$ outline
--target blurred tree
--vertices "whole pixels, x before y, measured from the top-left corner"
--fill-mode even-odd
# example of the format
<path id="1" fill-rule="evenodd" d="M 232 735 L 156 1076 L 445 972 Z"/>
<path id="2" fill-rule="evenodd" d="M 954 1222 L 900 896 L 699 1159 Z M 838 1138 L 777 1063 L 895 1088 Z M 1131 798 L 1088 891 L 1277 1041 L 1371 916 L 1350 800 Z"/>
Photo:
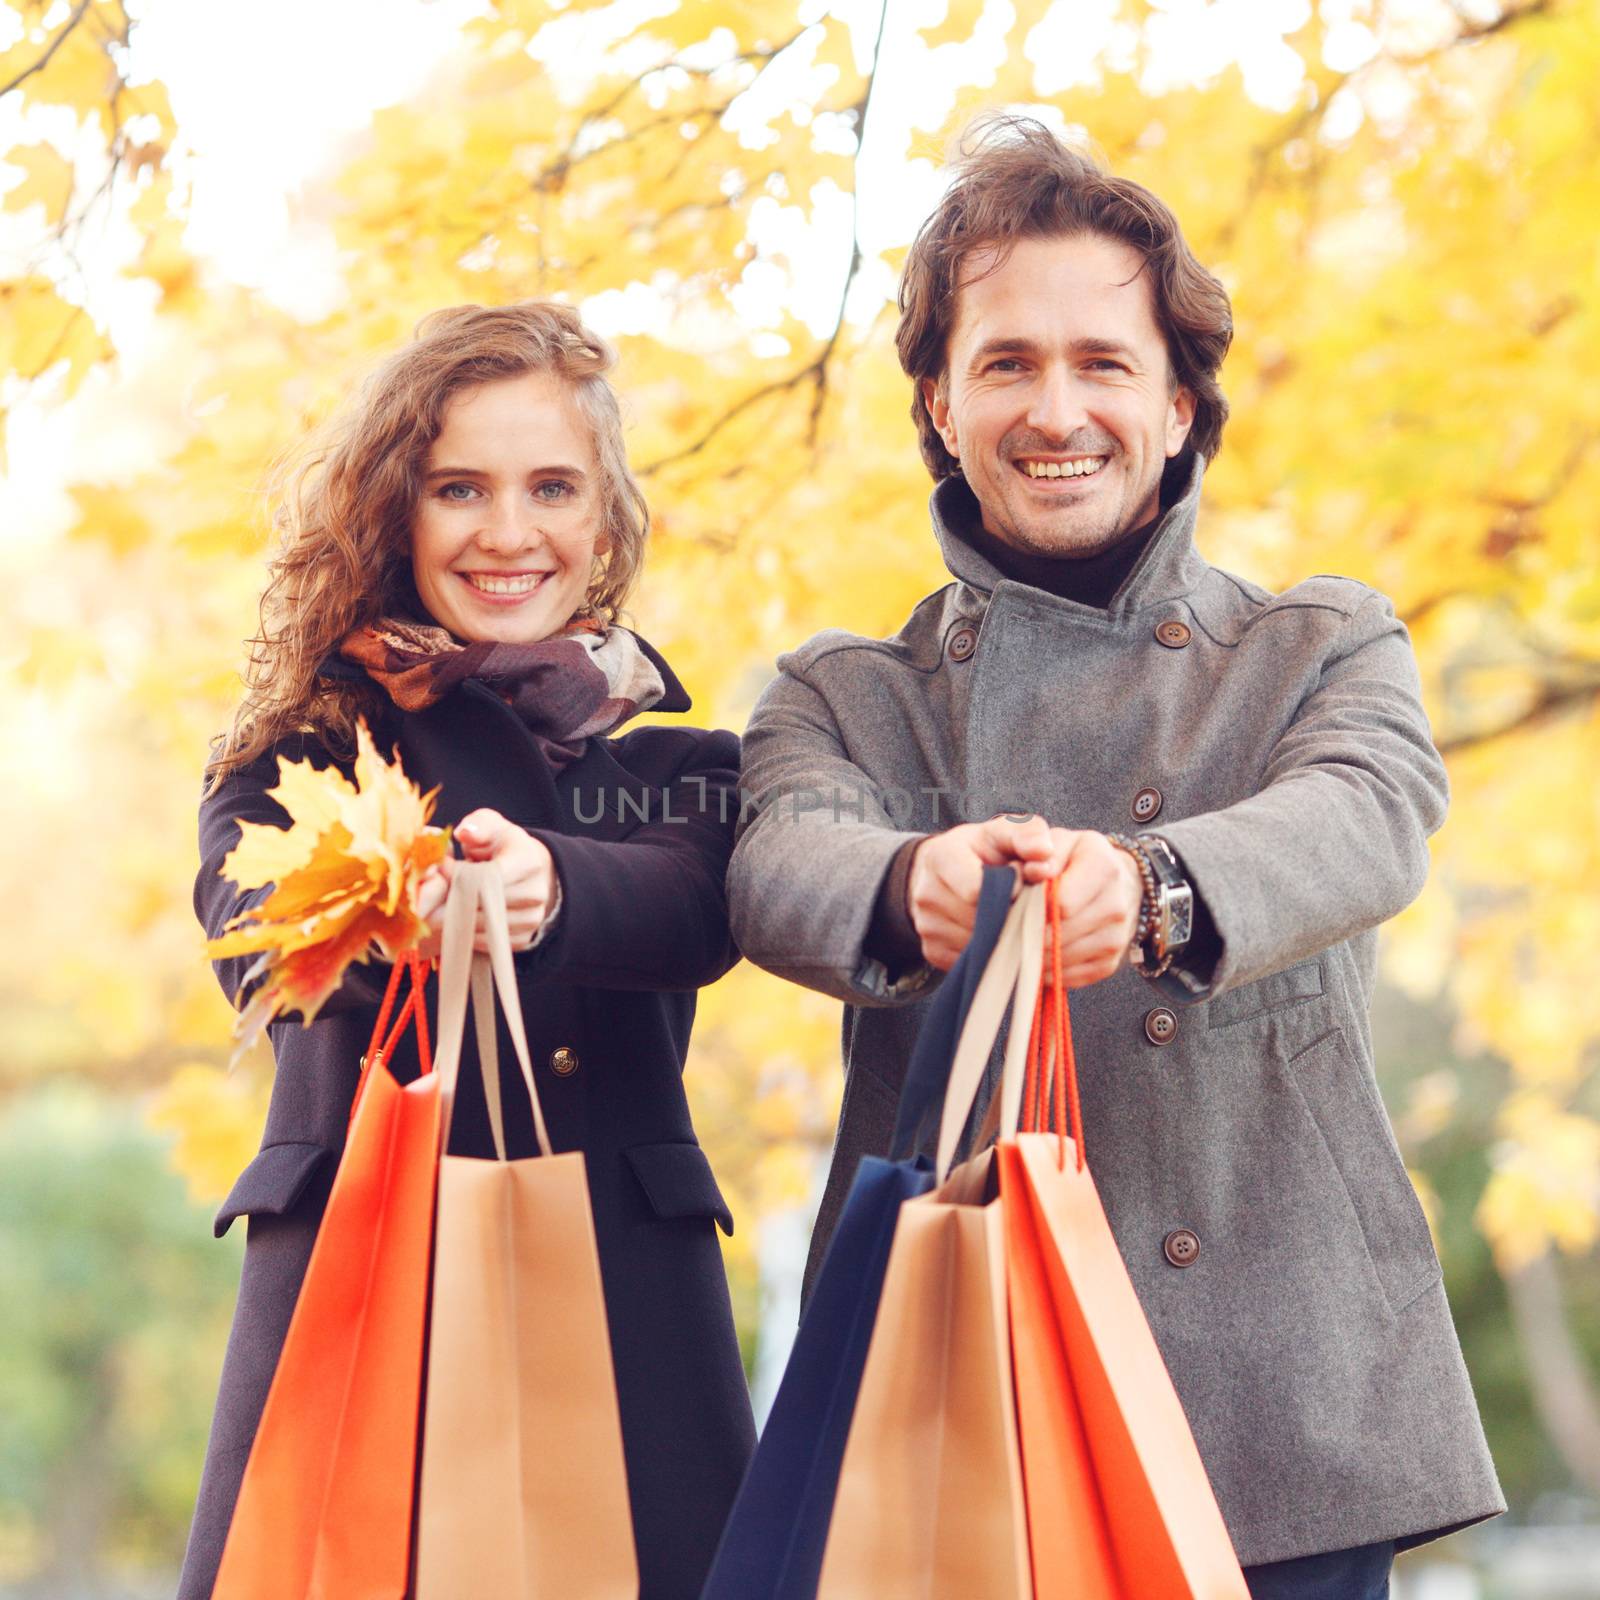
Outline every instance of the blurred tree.
<path id="1" fill-rule="evenodd" d="M 680 667 L 704 718 L 739 727 L 777 652 L 825 624 L 886 633 L 942 578 L 922 510 L 927 490 L 892 349 L 894 249 L 867 248 L 855 159 L 863 137 L 919 185 L 950 131 L 979 103 L 1030 107 L 1095 141 L 1114 167 L 1172 200 L 1197 251 L 1231 286 L 1239 327 L 1224 377 L 1234 410 L 1201 528 L 1209 557 L 1275 587 L 1329 569 L 1378 584 L 1411 622 L 1457 793 L 1428 894 L 1392 930 L 1389 975 L 1417 997 L 1448 997 L 1467 1053 L 1487 1048 L 1509 1064 L 1476 1187 L 1442 1194 L 1449 1208 L 1469 1207 L 1515 1294 L 1548 1250 L 1589 1258 L 1600 1223 L 1600 1129 L 1593 1100 L 1600 989 L 1577 970 L 1600 942 L 1600 899 L 1581 890 L 1600 870 L 1600 566 L 1592 507 L 1600 490 L 1600 284 L 1591 219 L 1600 212 L 1594 85 L 1600 78 L 1598 0 L 1325 0 L 1292 32 L 1259 22 L 1277 85 L 1251 99 L 1234 64 L 1194 82 L 1174 59 L 1178 9 L 1128 0 L 1095 32 L 1074 8 L 957 0 L 918 37 L 891 6 L 852 6 L 849 21 L 796 0 L 687 0 L 645 20 L 631 5 L 503 0 L 470 25 L 425 92 L 376 116 L 365 147 L 306 202 L 344 252 L 345 301 L 315 326 L 229 287 L 170 296 L 161 316 L 160 364 L 107 391 L 102 414 L 134 409 L 159 446 L 137 478 L 75 487 L 81 515 L 69 541 L 11 573 L 29 730 L 58 754 L 51 764 L 1 754 L 0 819 L 57 830 L 48 885 L 19 873 L 12 900 L 39 938 L 0 962 L 5 1072 L 16 1079 L 95 1059 L 107 1077 L 152 1079 L 224 1058 L 226 1025 L 184 904 L 191 813 L 205 741 L 229 713 L 267 532 L 254 492 L 263 468 L 371 358 L 434 306 L 547 294 L 575 299 L 619 338 L 639 465 L 659 519 L 638 618 Z M 692 1078 L 705 1137 L 745 1214 L 799 1200 L 838 1093 L 833 1008 L 741 969 L 706 998 Z M 885 124 L 875 86 L 890 69 L 907 84 L 963 79 L 953 111 L 929 90 L 924 131 Z M 1588 1435 L 1585 1367 L 1558 1360 L 1564 1375 L 1542 1402 L 1552 1431 Z M 248 1145 L 236 1102 L 193 1093 L 190 1116 L 217 1172 L 214 1119 Z M 78 842 L 114 793 L 118 826 L 91 852 Z M 754 1268 L 744 1228 L 733 1264 L 746 1291 Z M 1573 1471 L 1600 1454 L 1592 1439 L 1568 1439 Z M 803 318 L 822 284 L 833 312 Z"/>
<path id="2" fill-rule="evenodd" d="M 215 1388 L 210 1359 L 225 1326 L 237 1277 L 238 1249 L 218 1247 L 170 1166 L 168 1151 L 130 1100 L 102 1098 L 80 1087 L 52 1086 L 11 1101 L 0 1118 L 0 1279 L 5 1285 L 5 1316 L 0 1321 L 0 1526 L 6 1533 L 0 1559 L 31 1575 L 30 1591 L 50 1597 L 120 1592 L 105 1585 L 112 1569 L 171 1569 L 180 1554 Z M 20 1575 L 0 1568 L 0 1584 Z"/>
<path id="3" fill-rule="evenodd" d="M 191 282 L 191 265 L 180 243 L 182 217 L 168 207 L 172 181 L 167 160 L 176 129 L 164 86 L 139 72 L 132 46 L 133 24 L 121 0 L 0 0 L 0 107 L 19 110 L 28 138 L 0 155 L 21 180 L 8 182 L 0 212 L 19 214 L 26 225 L 0 236 L 8 247 L 0 258 L 0 426 L 17 385 L 59 376 L 63 393 L 71 394 L 89 371 L 110 356 L 103 286 L 86 266 L 87 242 L 103 272 L 108 237 L 119 229 L 128 272 L 152 280 L 176 307 Z"/>

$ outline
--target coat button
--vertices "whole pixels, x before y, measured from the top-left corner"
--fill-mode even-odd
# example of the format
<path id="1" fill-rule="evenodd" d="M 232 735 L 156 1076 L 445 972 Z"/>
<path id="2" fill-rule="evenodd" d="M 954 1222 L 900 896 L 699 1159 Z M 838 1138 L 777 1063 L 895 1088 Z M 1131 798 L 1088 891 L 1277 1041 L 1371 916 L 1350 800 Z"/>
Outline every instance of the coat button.
<path id="1" fill-rule="evenodd" d="M 1197 1259 L 1200 1252 L 1200 1242 L 1197 1235 L 1189 1229 L 1180 1228 L 1169 1233 L 1163 1243 L 1163 1252 L 1168 1262 L 1175 1267 L 1183 1268 L 1192 1265 Z"/>
<path id="2" fill-rule="evenodd" d="M 579 1065 L 578 1053 L 569 1047 L 561 1047 L 552 1052 L 549 1062 L 550 1068 L 555 1074 L 565 1077 L 575 1073 Z"/>
<path id="3" fill-rule="evenodd" d="M 1163 798 L 1160 791 L 1153 787 L 1146 787 L 1137 792 L 1131 806 L 1131 815 L 1136 822 L 1147 822 L 1153 820 L 1161 811 L 1163 804 Z"/>
<path id="4" fill-rule="evenodd" d="M 1150 1043 L 1157 1046 L 1163 1046 L 1169 1043 L 1178 1035 L 1178 1020 L 1174 1011 L 1165 1007 L 1158 1007 L 1150 1011 L 1144 1020 L 1144 1031 Z"/>
<path id="5" fill-rule="evenodd" d="M 959 662 L 968 659 L 974 652 L 977 642 L 977 631 L 969 625 L 963 625 L 955 630 L 950 636 L 947 647 L 947 652 L 951 660 Z"/>
<path id="6" fill-rule="evenodd" d="M 1191 630 L 1185 623 L 1175 620 L 1169 620 L 1158 625 L 1155 630 L 1155 639 L 1162 645 L 1172 650 L 1182 649 L 1190 643 L 1192 636 Z"/>

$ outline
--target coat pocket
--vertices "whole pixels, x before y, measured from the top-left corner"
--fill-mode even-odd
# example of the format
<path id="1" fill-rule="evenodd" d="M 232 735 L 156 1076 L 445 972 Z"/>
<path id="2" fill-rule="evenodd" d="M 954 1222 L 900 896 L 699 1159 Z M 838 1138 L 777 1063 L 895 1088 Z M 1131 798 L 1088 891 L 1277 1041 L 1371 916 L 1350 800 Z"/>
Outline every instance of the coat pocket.
<path id="1" fill-rule="evenodd" d="M 1343 1030 L 1335 1030 L 1287 1062 L 1286 1075 L 1301 1098 L 1330 1155 L 1352 1205 L 1377 1276 L 1392 1311 L 1397 1314 L 1440 1279 L 1441 1270 L 1424 1213 L 1400 1155 L 1388 1118 L 1366 1073 L 1350 1051 Z"/>
<path id="2" fill-rule="evenodd" d="M 334 1158 L 335 1152 L 319 1143 L 287 1142 L 264 1146 L 242 1172 L 214 1219 L 214 1235 L 220 1239 L 238 1217 L 249 1215 L 283 1215 L 290 1212 L 324 1164 Z"/>
<path id="3" fill-rule="evenodd" d="M 698 1145 L 681 1141 L 634 1146 L 623 1152 L 657 1217 L 664 1220 L 703 1217 L 714 1218 L 725 1234 L 733 1233 L 733 1216 L 721 1193 L 706 1155 Z"/>
<path id="4" fill-rule="evenodd" d="M 1207 1010 L 1207 1025 L 1213 1029 L 1225 1027 L 1265 1014 L 1278 1011 L 1321 996 L 1325 992 L 1321 959 L 1313 958 L 1228 992 L 1209 1003 Z"/>

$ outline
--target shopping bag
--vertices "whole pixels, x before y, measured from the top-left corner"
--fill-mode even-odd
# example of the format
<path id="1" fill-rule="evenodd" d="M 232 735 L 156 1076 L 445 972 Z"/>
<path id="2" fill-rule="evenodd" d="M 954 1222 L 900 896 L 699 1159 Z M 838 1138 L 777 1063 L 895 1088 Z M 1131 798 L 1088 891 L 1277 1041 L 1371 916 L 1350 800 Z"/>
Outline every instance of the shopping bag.
<path id="1" fill-rule="evenodd" d="M 1040 900 L 1019 897 L 981 978 L 955 1053 L 942 1113 L 937 1188 L 903 1205 L 893 1242 L 840 1475 L 818 1593 L 825 1600 L 1029 1600 L 1033 1592 L 1014 1405 L 1006 1295 L 1004 1232 L 992 1149 L 951 1169 L 959 1138 L 980 1088 L 1004 1006 L 1015 994 L 1015 1016 L 1030 1017 L 1038 984 L 1043 922 Z M 1012 1028 L 1000 1090 L 1022 1071 L 1027 1029 Z"/>
<path id="2" fill-rule="evenodd" d="M 1052 1100 L 1073 1134 L 1023 1131 L 998 1145 L 1018 1414 L 1036 1593 L 1040 1600 L 1247 1600 L 1247 1588 L 1182 1406 L 1138 1301 L 1085 1158 L 1065 991 L 1058 978 L 1046 997 L 1042 1078 L 1023 1123 L 1037 1126 L 1041 1105 Z M 1059 938 L 1058 909 L 1051 894 L 1052 920 Z"/>
<path id="3" fill-rule="evenodd" d="M 890 1250 L 904 1202 L 934 1187 L 932 1161 L 911 1155 L 928 1117 L 942 1102 L 955 1041 L 976 994 L 977 982 L 1006 922 L 1012 879 L 1006 872 L 1003 882 L 986 883 L 971 943 L 972 957 L 947 974 L 932 1001 L 908 1070 L 899 1108 L 892 1160 L 865 1158 L 860 1164 L 803 1317 L 784 1373 L 702 1593 L 704 1600 L 811 1600 L 816 1595 L 843 1458 Z"/>
<path id="4" fill-rule="evenodd" d="M 407 1582 L 439 1118 L 438 1079 L 430 1072 L 422 964 L 414 959 L 395 967 L 364 1066 L 343 1151 L 248 1460 L 213 1591 L 214 1600 L 400 1600 Z M 388 1066 L 403 1029 L 414 1020 L 423 1074 L 401 1087 Z M 403 969 L 411 974 L 410 996 L 393 1031 L 386 1033 Z"/>
<path id="5" fill-rule="evenodd" d="M 532 1070 L 512 961 L 502 879 L 493 863 L 460 863 L 454 871 L 441 950 L 438 1072 L 442 1105 L 435 1256 L 417 1529 L 416 1600 L 525 1600 L 635 1600 L 639 1584 L 611 1350 L 583 1155 L 553 1153 Z M 495 1157 L 482 1160 L 448 1154 L 449 1128 L 461 1055 L 469 988 Z M 539 1156 L 507 1160 L 493 996 L 497 990 L 529 1097 Z M 472 955 L 473 928 L 481 904 L 490 955 Z"/>

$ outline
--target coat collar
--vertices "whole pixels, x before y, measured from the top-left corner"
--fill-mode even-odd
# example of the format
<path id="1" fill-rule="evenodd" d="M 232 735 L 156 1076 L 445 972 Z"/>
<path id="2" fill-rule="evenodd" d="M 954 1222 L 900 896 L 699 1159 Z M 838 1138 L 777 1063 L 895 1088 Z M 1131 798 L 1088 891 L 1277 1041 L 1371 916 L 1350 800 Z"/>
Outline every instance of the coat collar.
<path id="1" fill-rule="evenodd" d="M 1163 489 L 1170 502 L 1151 535 L 1146 548 L 1111 600 L 1108 613 L 1114 617 L 1158 601 L 1184 595 L 1195 589 L 1208 566 L 1195 548 L 1194 539 L 1205 463 L 1197 451 L 1184 450 L 1167 468 Z M 958 580 L 984 595 L 992 594 L 1001 582 L 1010 582 L 960 532 L 965 506 L 970 503 L 970 491 L 958 476 L 938 483 L 929 499 L 932 525 L 948 570 Z"/>

